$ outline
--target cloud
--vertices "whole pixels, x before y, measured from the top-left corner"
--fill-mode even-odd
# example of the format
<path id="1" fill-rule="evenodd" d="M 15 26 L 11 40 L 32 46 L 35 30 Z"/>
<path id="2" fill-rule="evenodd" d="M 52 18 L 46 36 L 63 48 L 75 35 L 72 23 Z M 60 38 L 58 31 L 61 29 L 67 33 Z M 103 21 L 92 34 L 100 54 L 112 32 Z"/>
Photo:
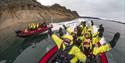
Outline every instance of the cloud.
<path id="1" fill-rule="evenodd" d="M 123 0 L 39 0 L 38 1 L 42 3 L 40 4 L 47 5 L 51 5 L 55 3 L 58 3 L 64 6 L 65 6 L 70 9 L 75 10 L 80 14 L 78 15 L 85 16 L 90 16 L 101 17 L 102 18 L 116 20 L 121 21 L 125 21 L 125 7 L 124 9 L 125 5 L 125 1 Z"/>

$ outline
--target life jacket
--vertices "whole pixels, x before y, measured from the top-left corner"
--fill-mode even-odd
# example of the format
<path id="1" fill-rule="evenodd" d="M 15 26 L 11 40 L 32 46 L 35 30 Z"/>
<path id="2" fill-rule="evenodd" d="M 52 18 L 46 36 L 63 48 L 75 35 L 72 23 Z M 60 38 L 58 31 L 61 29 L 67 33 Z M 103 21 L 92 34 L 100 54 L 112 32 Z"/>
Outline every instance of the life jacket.
<path id="1" fill-rule="evenodd" d="M 30 25 L 29 23 L 28 28 L 31 29 L 32 27 L 31 23 Z"/>
<path id="2" fill-rule="evenodd" d="M 87 58 L 86 62 L 89 63 L 96 63 L 96 58 L 95 57 L 97 56 L 93 55 L 92 51 L 93 52 L 94 45 L 93 47 L 90 41 L 90 43 L 86 42 L 84 42 L 83 45 L 87 44 L 91 46 L 87 48 L 83 47 L 82 52 L 83 50 L 83 52 L 87 57 Z"/>
<path id="3" fill-rule="evenodd" d="M 92 44 L 94 45 L 98 43 L 99 43 L 99 42 L 101 39 L 101 37 L 97 36 L 95 37 L 93 37 L 92 40 Z"/>
<path id="4" fill-rule="evenodd" d="M 59 50 L 59 54 L 56 56 L 58 56 L 58 60 L 60 60 L 60 62 L 58 63 L 70 63 L 70 61 L 74 56 L 75 55 L 69 54 L 68 54 L 73 46 L 74 46 L 74 44 L 67 46 L 64 50 L 63 48 L 63 44 L 61 44 L 61 46 Z"/>
<path id="5" fill-rule="evenodd" d="M 82 36 L 76 36 L 78 37 L 74 38 L 73 42 L 75 42 L 73 43 L 81 49 L 82 45 L 81 47 L 81 44 L 85 38 Z"/>
<path id="6" fill-rule="evenodd" d="M 33 24 L 33 29 L 36 29 L 37 27 L 37 25 L 35 24 Z"/>
<path id="7" fill-rule="evenodd" d="M 29 25 L 29 29 L 33 30 L 36 29 L 36 24 L 32 23 L 30 24 Z"/>
<path id="8" fill-rule="evenodd" d="M 37 29 L 39 27 L 39 23 L 37 23 L 36 25 Z"/>
<path id="9" fill-rule="evenodd" d="M 82 28 L 82 35 L 87 32 L 87 27 L 86 26 Z"/>

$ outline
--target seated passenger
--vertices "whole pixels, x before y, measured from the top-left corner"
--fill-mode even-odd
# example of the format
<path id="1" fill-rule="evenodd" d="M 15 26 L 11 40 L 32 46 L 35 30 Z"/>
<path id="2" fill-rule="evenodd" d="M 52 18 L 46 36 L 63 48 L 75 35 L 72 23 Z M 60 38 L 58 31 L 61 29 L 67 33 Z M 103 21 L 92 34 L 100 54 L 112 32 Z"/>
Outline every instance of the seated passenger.
<path id="1" fill-rule="evenodd" d="M 54 34 L 51 30 L 50 28 L 49 33 L 50 35 L 56 44 L 59 49 L 61 49 L 61 54 L 60 52 L 59 58 L 61 58 L 60 61 L 56 61 L 59 63 L 77 63 L 78 60 L 84 63 L 86 62 L 86 57 L 77 46 L 73 45 L 73 37 L 70 35 L 63 35 L 63 38 L 62 36 L 63 39 L 59 38 L 56 34 Z"/>

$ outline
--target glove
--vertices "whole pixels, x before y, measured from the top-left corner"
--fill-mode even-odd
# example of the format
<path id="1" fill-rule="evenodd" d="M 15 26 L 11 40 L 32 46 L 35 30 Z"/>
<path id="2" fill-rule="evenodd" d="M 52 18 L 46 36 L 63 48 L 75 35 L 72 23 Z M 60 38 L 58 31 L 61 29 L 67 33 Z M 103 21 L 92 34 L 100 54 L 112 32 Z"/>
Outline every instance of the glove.
<path id="1" fill-rule="evenodd" d="M 64 29 L 66 29 L 68 28 L 64 25 L 63 24 Z"/>
<path id="2" fill-rule="evenodd" d="M 48 29 L 48 34 L 51 36 L 53 33 L 51 28 Z"/>
<path id="3" fill-rule="evenodd" d="M 103 36 L 104 28 L 102 25 L 103 24 L 99 25 L 99 30 L 98 28 L 99 36 L 100 37 L 102 37 Z"/>
<path id="4" fill-rule="evenodd" d="M 62 36 L 64 35 L 62 28 L 60 26 L 59 31 L 59 35 Z"/>
<path id="5" fill-rule="evenodd" d="M 94 25 L 93 21 L 91 19 L 91 25 Z"/>
<path id="6" fill-rule="evenodd" d="M 120 37 L 120 33 L 118 31 L 114 36 L 112 40 L 109 42 L 112 48 L 116 45 L 117 42 Z"/>
<path id="7" fill-rule="evenodd" d="M 101 32 L 97 35 L 100 37 L 104 36 L 103 35 L 103 32 Z"/>

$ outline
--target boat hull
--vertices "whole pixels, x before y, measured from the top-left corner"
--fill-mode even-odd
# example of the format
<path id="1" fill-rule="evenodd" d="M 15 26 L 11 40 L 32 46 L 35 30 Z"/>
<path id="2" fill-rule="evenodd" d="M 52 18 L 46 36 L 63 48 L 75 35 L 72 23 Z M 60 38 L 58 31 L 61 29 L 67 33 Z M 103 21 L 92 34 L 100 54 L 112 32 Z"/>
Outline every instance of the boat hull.
<path id="1" fill-rule="evenodd" d="M 17 35 L 17 36 L 22 37 L 26 37 L 38 34 L 42 33 L 48 30 L 50 28 L 46 27 L 40 27 L 42 28 L 38 28 L 38 29 L 27 32 L 21 31 L 22 30 L 16 31 Z"/>
<path id="2" fill-rule="evenodd" d="M 40 63 L 53 63 L 53 61 L 57 55 L 58 54 L 58 50 L 57 46 L 55 46 L 50 50 L 43 56 L 39 62 Z M 98 57 L 96 62 L 99 63 L 108 63 L 107 57 L 106 57 L 105 53 L 101 53 Z"/>

